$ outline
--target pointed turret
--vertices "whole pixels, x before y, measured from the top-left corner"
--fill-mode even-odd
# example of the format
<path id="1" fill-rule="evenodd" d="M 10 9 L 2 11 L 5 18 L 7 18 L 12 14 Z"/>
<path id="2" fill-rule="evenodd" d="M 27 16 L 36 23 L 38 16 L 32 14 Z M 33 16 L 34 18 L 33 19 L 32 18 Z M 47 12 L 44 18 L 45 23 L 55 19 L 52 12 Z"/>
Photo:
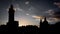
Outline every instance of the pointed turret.
<path id="1" fill-rule="evenodd" d="M 48 24 L 48 22 L 45 16 L 43 23 Z"/>
<path id="2" fill-rule="evenodd" d="M 45 16 L 44 20 L 47 21 Z"/>
<path id="3" fill-rule="evenodd" d="M 13 9 L 13 5 L 11 3 L 10 9 Z"/>
<path id="4" fill-rule="evenodd" d="M 42 26 L 42 19 L 40 19 L 40 24 L 38 25 Z"/>
<path id="5" fill-rule="evenodd" d="M 44 26 L 42 26 L 46 29 L 48 26 L 48 22 L 45 16 L 43 23 Z"/>

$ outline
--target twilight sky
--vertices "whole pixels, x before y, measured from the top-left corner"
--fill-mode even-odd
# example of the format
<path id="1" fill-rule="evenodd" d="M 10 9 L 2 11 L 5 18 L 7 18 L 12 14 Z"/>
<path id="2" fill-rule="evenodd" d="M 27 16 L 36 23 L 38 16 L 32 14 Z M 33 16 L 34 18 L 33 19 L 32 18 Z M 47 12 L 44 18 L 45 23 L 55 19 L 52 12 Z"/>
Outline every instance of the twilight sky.
<path id="1" fill-rule="evenodd" d="M 42 17 L 42 21 L 44 16 L 45 17 L 47 17 L 47 22 L 48 20 L 49 24 L 54 24 L 58 21 L 60 21 L 60 0 L 0 0 L 0 25 L 5 24 L 8 22 L 8 11 L 11 4 L 13 4 L 15 11 L 15 20 L 18 21 L 19 21 L 19 26 L 26 25 L 37 25 L 38 27 L 39 23 L 39 19 L 41 19 Z"/>

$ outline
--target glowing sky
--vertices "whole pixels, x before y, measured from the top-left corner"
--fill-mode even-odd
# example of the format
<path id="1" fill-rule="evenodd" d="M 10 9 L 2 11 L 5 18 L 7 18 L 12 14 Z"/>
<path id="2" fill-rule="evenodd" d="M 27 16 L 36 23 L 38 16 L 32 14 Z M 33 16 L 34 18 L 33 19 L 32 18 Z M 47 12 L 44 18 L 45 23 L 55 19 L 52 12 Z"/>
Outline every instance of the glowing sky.
<path id="1" fill-rule="evenodd" d="M 60 1 L 58 0 L 0 0 L 0 25 L 5 24 L 8 22 L 8 11 L 10 4 L 13 4 L 15 11 L 15 20 L 18 21 L 19 21 L 19 26 L 26 25 L 37 25 L 38 27 L 39 23 L 39 19 L 42 18 L 43 20 L 43 17 L 47 17 L 47 22 L 48 20 L 49 24 L 55 24 L 55 22 L 60 21 Z"/>

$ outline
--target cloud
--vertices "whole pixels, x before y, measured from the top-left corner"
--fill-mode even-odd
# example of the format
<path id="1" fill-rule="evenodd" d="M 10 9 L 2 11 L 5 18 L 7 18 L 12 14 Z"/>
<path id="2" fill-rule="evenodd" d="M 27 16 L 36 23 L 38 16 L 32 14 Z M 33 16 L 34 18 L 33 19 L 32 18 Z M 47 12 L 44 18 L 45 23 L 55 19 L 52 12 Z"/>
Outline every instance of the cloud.
<path id="1" fill-rule="evenodd" d="M 23 11 L 23 9 L 16 7 L 18 8 L 15 8 L 16 11 Z"/>
<path id="2" fill-rule="evenodd" d="M 16 3 L 17 4 L 13 4 L 15 12 L 16 11 L 23 11 L 21 12 L 25 11 L 20 7 L 20 5 Z"/>
<path id="3" fill-rule="evenodd" d="M 31 15 L 27 13 L 26 15 Z"/>
<path id="4" fill-rule="evenodd" d="M 29 1 L 26 1 L 25 4 L 29 4 Z"/>
<path id="5" fill-rule="evenodd" d="M 54 23 L 60 21 L 60 10 L 54 9 L 56 10 L 50 9 L 45 12 L 46 13 L 47 13 L 49 17 L 47 17 L 47 22 L 48 20 L 49 24 L 56 24 Z"/>
<path id="6" fill-rule="evenodd" d="M 54 10 L 51 9 L 45 12 L 46 13 L 50 14 L 48 15 L 53 15 L 54 14 Z"/>
<path id="7" fill-rule="evenodd" d="M 56 19 L 60 19 L 60 11 L 56 11 L 58 12 L 54 12 L 53 17 L 58 18 Z"/>
<path id="8" fill-rule="evenodd" d="M 42 19 L 43 17 L 44 16 L 39 16 L 33 15 L 32 17 L 36 19 Z"/>
<path id="9" fill-rule="evenodd" d="M 60 19 L 60 10 L 56 10 L 58 9 L 54 10 L 52 9 L 47 11 L 44 13 L 48 13 L 50 17 L 52 17 Z"/>
<path id="10" fill-rule="evenodd" d="M 56 21 L 54 20 L 58 21 L 57 20 L 56 18 L 50 18 L 52 17 L 48 18 L 50 21 Z"/>
<path id="11" fill-rule="evenodd" d="M 60 9 L 60 2 L 54 2 L 54 5 L 57 5 Z"/>

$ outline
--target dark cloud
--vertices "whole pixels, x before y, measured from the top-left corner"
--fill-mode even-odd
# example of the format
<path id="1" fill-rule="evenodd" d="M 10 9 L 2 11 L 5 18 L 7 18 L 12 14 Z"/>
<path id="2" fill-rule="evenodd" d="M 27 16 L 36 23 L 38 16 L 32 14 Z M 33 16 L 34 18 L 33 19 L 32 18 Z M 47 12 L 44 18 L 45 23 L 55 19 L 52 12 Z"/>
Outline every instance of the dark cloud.
<path id="1" fill-rule="evenodd" d="M 56 0 L 54 1 L 54 5 L 56 5 L 59 9 L 60 7 L 60 0 Z"/>
<path id="2" fill-rule="evenodd" d="M 53 17 L 60 19 L 60 11 L 56 11 L 58 12 L 54 12 Z"/>
<path id="3" fill-rule="evenodd" d="M 60 8 L 60 2 L 54 2 L 55 5 L 59 8 Z"/>
<path id="4" fill-rule="evenodd" d="M 50 10 L 49 10 L 45 13 L 48 13 L 50 17 L 60 19 L 60 10 L 58 9 L 52 10 L 54 9 Z"/>

